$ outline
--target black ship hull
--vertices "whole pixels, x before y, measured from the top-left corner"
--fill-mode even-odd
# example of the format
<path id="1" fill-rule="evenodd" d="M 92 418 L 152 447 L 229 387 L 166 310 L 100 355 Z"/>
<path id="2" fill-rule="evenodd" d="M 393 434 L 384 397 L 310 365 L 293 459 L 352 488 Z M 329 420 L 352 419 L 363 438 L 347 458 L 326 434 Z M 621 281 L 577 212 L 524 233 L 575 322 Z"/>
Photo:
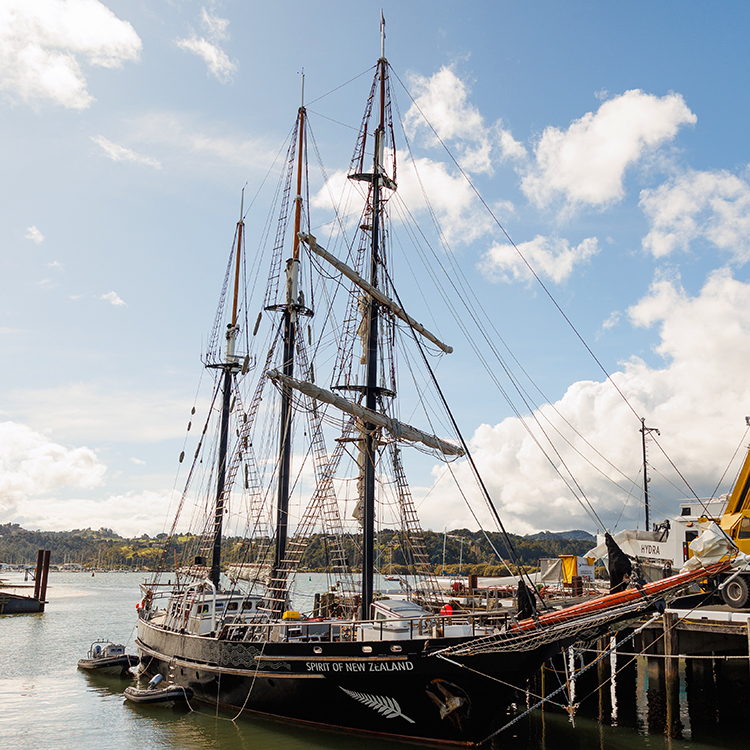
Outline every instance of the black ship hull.
<path id="1" fill-rule="evenodd" d="M 149 675 L 163 674 L 172 684 L 191 689 L 196 699 L 227 708 L 262 714 L 278 719 L 334 730 L 386 736 L 406 740 L 471 745 L 480 743 L 508 720 L 508 711 L 529 678 L 552 653 L 560 649 L 555 642 L 531 650 L 459 657 L 450 662 L 434 654 L 438 650 L 468 640 L 464 638 L 411 639 L 395 641 L 293 643 L 230 641 L 166 631 L 141 618 L 137 641 L 143 667 Z"/>

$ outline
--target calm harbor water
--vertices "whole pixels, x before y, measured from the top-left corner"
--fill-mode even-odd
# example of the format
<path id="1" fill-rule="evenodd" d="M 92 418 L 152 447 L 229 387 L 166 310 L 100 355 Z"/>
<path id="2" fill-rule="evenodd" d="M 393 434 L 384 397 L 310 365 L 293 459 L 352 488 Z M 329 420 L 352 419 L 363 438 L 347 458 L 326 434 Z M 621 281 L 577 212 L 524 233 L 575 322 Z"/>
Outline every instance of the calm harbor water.
<path id="1" fill-rule="evenodd" d="M 198 703 L 194 711 L 153 706 L 134 706 L 124 701 L 122 693 L 129 680 L 79 672 L 76 665 L 95 639 L 104 638 L 127 644 L 127 651 L 134 652 L 135 605 L 141 597 L 138 585 L 143 575 L 131 573 L 50 573 L 47 611 L 43 615 L 0 616 L 0 747 L 16 750 L 45 750 L 49 748 L 74 748 L 78 750 L 251 750 L 319 750 L 349 750 L 354 742 L 359 750 L 404 750 L 411 745 L 298 729 L 288 725 L 222 713 Z M 563 714 L 547 710 L 525 718 L 495 740 L 494 747 L 510 750 L 573 750 L 659 748 L 674 750 L 747 749 L 747 731 L 718 731 L 708 740 L 669 740 L 660 734 L 647 735 L 644 715 L 631 727 L 601 726 L 595 719 L 577 716 L 575 729 Z M 319 577 L 306 575 L 299 588 L 316 585 Z M 686 707 L 684 721 L 689 733 L 689 720 Z M 6 580 L 20 580 L 21 576 L 6 575 Z"/>

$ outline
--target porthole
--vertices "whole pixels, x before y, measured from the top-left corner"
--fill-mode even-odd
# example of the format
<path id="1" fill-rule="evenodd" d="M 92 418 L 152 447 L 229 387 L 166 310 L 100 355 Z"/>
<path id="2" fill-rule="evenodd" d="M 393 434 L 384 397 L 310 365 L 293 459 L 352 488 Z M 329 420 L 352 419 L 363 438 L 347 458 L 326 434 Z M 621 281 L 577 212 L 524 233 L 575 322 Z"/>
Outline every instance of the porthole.
<path id="1" fill-rule="evenodd" d="M 402 651 L 402 647 L 399 645 L 394 644 L 390 646 L 390 650 L 395 653 L 399 653 Z"/>
<path id="2" fill-rule="evenodd" d="M 323 649 L 319 646 L 315 646 L 314 648 L 313 646 L 313 652 L 316 654 L 322 654 Z"/>
<path id="3" fill-rule="evenodd" d="M 373 650 L 371 646 L 362 646 L 362 652 L 365 653 L 372 653 L 372 649 Z"/>

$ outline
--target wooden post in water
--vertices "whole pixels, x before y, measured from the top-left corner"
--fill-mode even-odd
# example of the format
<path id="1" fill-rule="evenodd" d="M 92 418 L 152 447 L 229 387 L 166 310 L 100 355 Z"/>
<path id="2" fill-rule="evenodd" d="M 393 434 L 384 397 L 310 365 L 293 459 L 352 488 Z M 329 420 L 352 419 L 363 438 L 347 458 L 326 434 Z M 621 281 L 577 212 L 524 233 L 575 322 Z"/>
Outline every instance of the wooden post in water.
<path id="1" fill-rule="evenodd" d="M 34 580 L 35 580 L 34 599 L 39 600 L 40 598 L 40 588 L 41 584 L 44 550 L 40 549 L 38 552 Z"/>
<path id="2" fill-rule="evenodd" d="M 598 695 L 599 702 L 598 719 L 599 723 L 605 724 L 609 724 L 611 720 L 611 657 L 606 656 L 597 663 Z M 597 656 L 606 651 L 609 645 L 609 639 L 602 637 L 597 640 Z"/>
<path id="3" fill-rule="evenodd" d="M 678 633 L 676 629 L 677 617 L 675 613 L 665 612 L 663 616 L 665 669 L 666 707 L 666 723 L 665 732 L 669 738 L 679 738 L 682 734 L 682 724 L 679 711 L 679 669 L 677 656 L 679 652 L 679 644 Z"/>

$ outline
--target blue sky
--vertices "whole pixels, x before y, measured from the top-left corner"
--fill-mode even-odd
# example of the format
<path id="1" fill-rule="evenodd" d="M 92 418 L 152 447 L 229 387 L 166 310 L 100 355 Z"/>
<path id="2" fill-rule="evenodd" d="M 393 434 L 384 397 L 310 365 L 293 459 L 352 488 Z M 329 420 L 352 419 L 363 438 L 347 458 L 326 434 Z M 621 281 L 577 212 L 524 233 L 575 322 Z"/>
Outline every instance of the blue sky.
<path id="1" fill-rule="evenodd" d="M 750 359 L 750 191 L 747 136 L 748 7 L 747 3 L 363 2 L 278 3 L 79 0 L 0 0 L 0 247 L 0 521 L 47 529 L 108 526 L 127 534 L 161 531 L 208 334 L 245 183 L 249 201 L 261 189 L 247 219 L 248 248 L 260 233 L 269 195 L 263 180 L 293 124 L 304 67 L 311 125 L 329 176 L 348 166 L 380 44 L 378 28 L 381 5 L 387 21 L 386 55 L 394 69 L 534 268 L 631 402 L 626 406 L 535 284 L 416 114 L 404 89 L 393 81 L 398 105 L 455 255 L 482 304 L 544 394 L 632 482 L 639 483 L 640 446 L 636 414 L 661 429 L 660 443 L 700 495 L 713 491 L 742 437 L 750 402 L 747 372 Z M 451 402 L 511 531 L 594 527 L 532 446 L 524 429 L 481 371 L 467 389 L 465 375 L 477 366 L 440 310 L 422 310 L 410 285 L 418 319 L 436 318 L 457 352 L 440 364 Z M 573 452 L 566 459 L 609 527 L 639 522 L 638 502 Z M 466 525 L 466 512 L 452 494 L 438 486 L 420 508 L 431 529 Z M 654 494 L 663 513 L 688 493 L 654 446 Z M 416 470 L 415 497 L 427 495 L 434 474 L 424 462 Z M 325 200 L 319 199 L 314 216 L 325 222 Z"/>

